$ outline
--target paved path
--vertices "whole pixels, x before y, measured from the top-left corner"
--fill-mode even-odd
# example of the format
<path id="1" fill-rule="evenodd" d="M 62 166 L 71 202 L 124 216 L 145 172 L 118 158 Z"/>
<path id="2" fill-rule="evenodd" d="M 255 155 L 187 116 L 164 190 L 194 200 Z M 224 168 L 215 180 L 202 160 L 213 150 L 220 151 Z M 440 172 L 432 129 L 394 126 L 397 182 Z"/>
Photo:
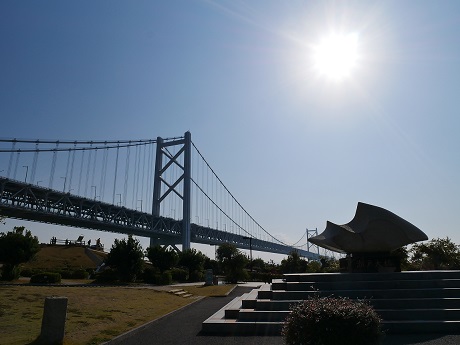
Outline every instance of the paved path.
<path id="1" fill-rule="evenodd" d="M 111 345 L 135 345 L 160 344 L 164 345 L 175 344 L 181 344 L 196 345 L 200 344 L 213 345 L 284 345 L 284 339 L 280 336 L 271 336 L 267 337 L 259 336 L 244 336 L 234 337 L 208 336 L 200 334 L 202 322 L 232 300 L 233 298 L 251 290 L 253 287 L 247 287 L 239 286 L 226 297 L 204 298 L 192 304 L 152 322 L 114 339 L 106 344 Z M 460 345 L 460 335 L 388 335 L 384 340 L 382 345 Z"/>

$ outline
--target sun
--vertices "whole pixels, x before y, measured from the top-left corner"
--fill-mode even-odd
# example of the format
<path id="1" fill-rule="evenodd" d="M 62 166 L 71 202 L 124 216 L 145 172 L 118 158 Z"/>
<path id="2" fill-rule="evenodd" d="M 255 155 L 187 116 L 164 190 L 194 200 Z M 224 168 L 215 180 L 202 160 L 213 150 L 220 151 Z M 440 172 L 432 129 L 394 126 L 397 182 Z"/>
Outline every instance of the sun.
<path id="1" fill-rule="evenodd" d="M 322 38 L 317 45 L 313 46 L 313 67 L 316 72 L 330 80 L 339 82 L 349 78 L 356 67 L 359 59 L 358 48 L 358 34 L 354 33 L 348 34 L 330 34 Z"/>

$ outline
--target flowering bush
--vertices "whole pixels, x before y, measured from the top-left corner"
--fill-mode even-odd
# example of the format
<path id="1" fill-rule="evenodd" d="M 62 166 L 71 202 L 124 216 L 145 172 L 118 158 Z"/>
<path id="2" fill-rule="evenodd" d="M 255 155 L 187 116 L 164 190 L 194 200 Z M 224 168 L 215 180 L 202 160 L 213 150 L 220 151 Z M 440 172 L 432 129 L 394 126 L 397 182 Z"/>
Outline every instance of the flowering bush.
<path id="1" fill-rule="evenodd" d="M 298 304 L 291 308 L 291 314 L 286 318 L 282 332 L 287 345 L 375 345 L 379 343 L 382 334 L 380 325 L 381 319 L 370 305 L 362 301 L 344 298 L 328 297 L 313 297 Z"/>

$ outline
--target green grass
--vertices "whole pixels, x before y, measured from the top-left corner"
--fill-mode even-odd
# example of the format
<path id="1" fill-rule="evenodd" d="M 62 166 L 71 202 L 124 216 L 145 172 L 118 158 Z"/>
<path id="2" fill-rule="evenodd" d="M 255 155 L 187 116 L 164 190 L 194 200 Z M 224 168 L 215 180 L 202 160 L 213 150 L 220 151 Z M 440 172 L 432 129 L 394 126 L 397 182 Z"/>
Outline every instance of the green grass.
<path id="1" fill-rule="evenodd" d="M 40 332 L 45 297 L 54 296 L 64 296 L 68 298 L 65 345 L 99 344 L 145 323 L 158 318 L 181 307 L 193 302 L 195 298 L 182 298 L 173 294 L 148 288 L 134 287 L 62 287 L 28 286 L 29 278 L 22 278 L 15 283 L 24 284 L 19 286 L 8 286 L 0 284 L 0 344 L 9 344 L 14 345 L 33 344 Z M 41 250 L 32 261 L 21 266 L 25 268 L 47 270 L 95 268 L 96 264 L 86 255 L 84 247 L 70 246 L 43 246 Z M 205 286 L 197 285 L 182 288 L 195 296 L 225 296 L 235 285 Z M 62 284 L 74 283 L 87 284 L 90 280 L 63 280 Z M 107 254 L 95 252 L 95 254 L 103 257 Z"/>
<path id="2" fill-rule="evenodd" d="M 84 247 L 74 246 L 50 246 L 44 245 L 34 258 L 33 260 L 20 266 L 23 268 L 51 270 L 65 269 L 96 268 L 97 264 L 86 255 Z M 107 254 L 100 252 L 92 251 L 97 255 L 103 258 Z"/>
<path id="3" fill-rule="evenodd" d="M 134 287 L 55 287 L 33 286 L 0 286 L 0 315 L 1 343 L 15 345 L 32 343 L 38 336 L 40 332 L 44 301 L 47 296 L 64 296 L 68 298 L 65 345 L 90 344 L 99 344 L 140 325 L 160 317 L 181 307 L 193 302 L 194 298 L 183 298 L 167 292 L 148 288 Z M 195 295 L 206 296 L 224 295 L 233 288 L 233 284 L 224 286 L 194 287 L 184 287 L 184 289 Z"/>

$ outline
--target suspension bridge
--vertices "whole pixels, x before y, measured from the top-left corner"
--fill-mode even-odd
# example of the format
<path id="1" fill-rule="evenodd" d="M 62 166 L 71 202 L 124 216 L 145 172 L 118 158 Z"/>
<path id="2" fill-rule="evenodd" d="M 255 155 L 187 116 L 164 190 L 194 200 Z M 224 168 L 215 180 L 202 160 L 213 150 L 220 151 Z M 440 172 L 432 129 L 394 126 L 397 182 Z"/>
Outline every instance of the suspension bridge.
<path id="1" fill-rule="evenodd" d="M 179 251 L 178 244 L 183 250 L 190 249 L 191 242 L 214 245 L 231 242 L 238 248 L 289 255 L 295 249 L 300 255 L 309 259 L 319 259 L 319 251 L 313 251 L 307 241 L 308 229 L 296 243 L 288 244 L 275 237 L 258 223 L 235 198 L 215 172 L 192 141 L 190 131 L 180 137 L 139 140 L 127 140 L 89 141 L 0 139 L 0 213 L 6 217 L 39 222 L 140 236 L 150 238 L 150 245 L 169 245 Z"/>

